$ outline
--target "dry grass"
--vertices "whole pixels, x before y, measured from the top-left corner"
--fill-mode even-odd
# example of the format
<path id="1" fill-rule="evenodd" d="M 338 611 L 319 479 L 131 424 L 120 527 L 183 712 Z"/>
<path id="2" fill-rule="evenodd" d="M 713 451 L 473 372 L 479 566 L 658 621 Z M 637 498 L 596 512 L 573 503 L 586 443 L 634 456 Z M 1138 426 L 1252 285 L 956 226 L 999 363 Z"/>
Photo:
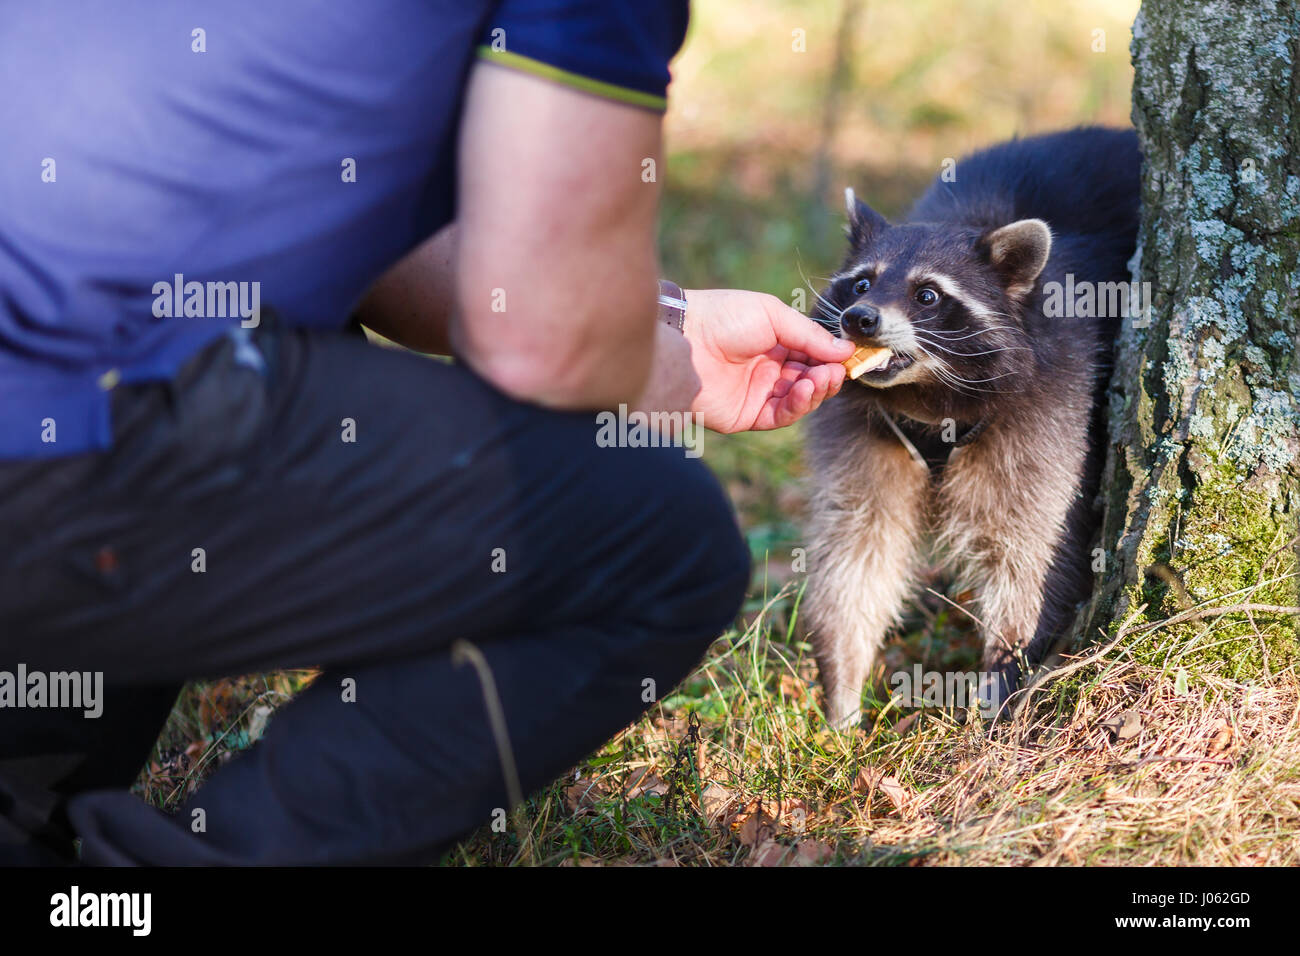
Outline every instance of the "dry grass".
<path id="1" fill-rule="evenodd" d="M 1139 660 L 1132 643 L 1159 637 L 1157 628 L 1143 637 L 1127 636 L 1070 664 L 1081 683 L 1076 698 L 1050 685 L 990 740 L 977 725 L 942 727 L 893 748 L 903 774 L 916 785 L 915 800 L 873 834 L 874 841 L 907 853 L 924 853 L 928 862 L 977 864 L 1278 865 L 1300 863 L 1300 704 L 1294 670 L 1256 686 L 1202 674 L 1198 690 L 1178 695 L 1172 675 Z"/>
<path id="2" fill-rule="evenodd" d="M 831 862 L 864 865 L 1292 865 L 1300 863 L 1300 691 L 1294 666 L 1251 685 L 1205 670 L 1179 681 L 1178 668 L 1150 662 L 1152 648 L 1168 640 L 1164 627 L 1125 631 L 1108 644 L 1063 662 L 1056 677 L 1040 682 L 1013 718 L 992 727 L 971 711 L 902 709 L 885 699 L 874 699 L 861 729 L 850 735 L 826 731 L 807 648 L 792 631 L 794 585 L 760 607 L 745 630 L 725 638 L 680 694 L 663 702 L 571 775 L 530 802 L 524 835 L 482 832 L 452 856 L 451 863 L 500 865 L 523 862 L 568 865 L 799 865 Z"/>
<path id="3" fill-rule="evenodd" d="M 551 787 L 529 797 L 504 834 L 485 827 L 446 859 L 450 865 L 1275 865 L 1300 865 L 1300 685 L 1294 665 L 1252 684 L 1169 660 L 1170 635 L 1164 625 L 1122 631 L 1110 642 L 1063 661 L 1022 700 L 1014 716 L 995 725 L 961 709 L 903 708 L 879 689 L 867 694 L 864 724 L 850 735 L 826 730 L 814 663 L 798 634 L 796 580 L 749 613 L 747 626 L 720 638 L 709 657 L 683 686 Z M 170 807 L 260 733 L 269 707 L 285 702 L 311 675 L 296 672 L 195 686 L 179 708 L 140 787 L 155 804 Z M 892 640 L 882 670 L 925 658 L 923 636 L 954 624 L 921 608 L 918 630 Z M 1221 622 L 1212 618 L 1197 624 L 1211 633 Z"/>

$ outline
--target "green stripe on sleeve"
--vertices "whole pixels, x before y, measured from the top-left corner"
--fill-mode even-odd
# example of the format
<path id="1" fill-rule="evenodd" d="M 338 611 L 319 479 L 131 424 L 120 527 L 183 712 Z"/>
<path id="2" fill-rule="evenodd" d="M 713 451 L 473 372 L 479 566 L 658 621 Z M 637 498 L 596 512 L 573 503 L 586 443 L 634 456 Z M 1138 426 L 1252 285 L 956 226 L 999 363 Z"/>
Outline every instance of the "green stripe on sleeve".
<path id="1" fill-rule="evenodd" d="M 495 50 L 485 44 L 476 48 L 480 58 L 509 67 L 592 94 L 632 105 L 660 111 L 666 110 L 666 98 L 596 80 L 558 68 L 540 61 L 511 52 Z"/>

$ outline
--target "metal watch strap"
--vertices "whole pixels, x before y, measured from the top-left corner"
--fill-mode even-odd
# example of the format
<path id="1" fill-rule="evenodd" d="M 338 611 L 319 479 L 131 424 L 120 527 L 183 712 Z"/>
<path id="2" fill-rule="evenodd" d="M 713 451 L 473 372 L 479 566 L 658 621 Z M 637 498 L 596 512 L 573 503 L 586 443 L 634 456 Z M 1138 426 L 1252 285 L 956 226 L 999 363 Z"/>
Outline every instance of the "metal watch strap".
<path id="1" fill-rule="evenodd" d="M 680 331 L 684 333 L 684 322 L 687 305 L 682 288 L 668 279 L 660 279 L 658 301 L 659 305 L 658 318 Z"/>

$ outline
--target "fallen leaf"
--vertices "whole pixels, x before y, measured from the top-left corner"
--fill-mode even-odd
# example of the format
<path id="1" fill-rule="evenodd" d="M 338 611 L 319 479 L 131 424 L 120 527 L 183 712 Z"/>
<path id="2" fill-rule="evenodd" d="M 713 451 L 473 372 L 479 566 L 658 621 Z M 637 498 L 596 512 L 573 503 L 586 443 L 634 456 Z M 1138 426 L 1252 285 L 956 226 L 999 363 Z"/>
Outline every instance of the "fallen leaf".
<path id="1" fill-rule="evenodd" d="M 914 728 L 922 711 L 917 710 L 913 713 L 905 717 L 896 723 L 892 728 L 894 732 L 900 735 L 904 735 Z"/>
<path id="2" fill-rule="evenodd" d="M 708 740 L 704 738 L 699 738 L 695 759 L 696 772 L 701 779 L 707 778 L 710 774 L 711 767 L 707 756 L 708 746 Z"/>
<path id="3" fill-rule="evenodd" d="M 625 791 L 625 796 L 629 799 L 645 796 L 664 796 L 668 791 L 668 785 L 647 767 L 633 774 L 632 781 Z"/>
<path id="4" fill-rule="evenodd" d="M 899 813 L 903 813 L 907 808 L 910 795 L 905 787 L 894 777 L 885 775 L 873 770 L 865 768 L 859 771 L 853 787 L 854 792 L 867 794 L 869 798 L 876 790 L 882 793 Z"/>
<path id="5" fill-rule="evenodd" d="M 566 806 L 571 813 L 582 813 L 594 807 L 598 802 L 609 794 L 609 789 L 603 780 L 588 779 L 578 781 L 566 788 L 564 797 Z"/>
<path id="6" fill-rule="evenodd" d="M 1214 755 L 1224 752 L 1231 746 L 1234 734 L 1232 728 L 1226 721 L 1219 720 L 1213 729 L 1217 731 L 1209 746 L 1209 754 Z"/>
<path id="7" fill-rule="evenodd" d="M 874 785 L 874 781 L 878 775 L 866 768 L 861 768 L 855 778 L 852 789 L 854 793 L 868 793 Z"/>
<path id="8" fill-rule="evenodd" d="M 827 862 L 833 855 L 833 849 L 828 845 L 814 840 L 806 840 L 799 843 L 796 848 L 795 865 L 804 866 L 816 866 Z"/>
<path id="9" fill-rule="evenodd" d="M 886 776 L 881 778 L 878 783 L 879 789 L 883 791 L 897 811 L 901 812 L 905 809 L 909 796 L 908 792 L 896 778 Z"/>
<path id="10" fill-rule="evenodd" d="M 763 810 L 744 815 L 737 830 L 737 837 L 743 845 L 754 846 L 772 837 L 777 833 L 778 821 Z"/>
<path id="11" fill-rule="evenodd" d="M 780 826 L 791 830 L 797 834 L 802 833 L 806 827 L 808 815 L 807 803 L 801 799 L 792 799 L 778 803 L 776 813 L 777 820 Z"/>
<path id="12" fill-rule="evenodd" d="M 1140 715 L 1136 710 L 1128 710 L 1103 722 L 1099 725 L 1109 732 L 1115 740 L 1127 740 L 1137 735 L 1142 730 L 1142 723 Z"/>
<path id="13" fill-rule="evenodd" d="M 757 845 L 752 852 L 747 862 L 748 866 L 773 867 L 781 865 L 791 849 L 771 839 L 766 839 Z"/>
<path id="14" fill-rule="evenodd" d="M 711 824 L 715 823 L 739 800 L 738 795 L 715 782 L 710 782 L 703 790 L 701 794 L 701 809 L 706 821 Z"/>
<path id="15" fill-rule="evenodd" d="M 655 726 L 668 736 L 674 739 L 678 739 L 684 736 L 687 732 L 689 728 L 689 720 L 682 718 L 670 718 L 656 717 L 653 722 Z"/>

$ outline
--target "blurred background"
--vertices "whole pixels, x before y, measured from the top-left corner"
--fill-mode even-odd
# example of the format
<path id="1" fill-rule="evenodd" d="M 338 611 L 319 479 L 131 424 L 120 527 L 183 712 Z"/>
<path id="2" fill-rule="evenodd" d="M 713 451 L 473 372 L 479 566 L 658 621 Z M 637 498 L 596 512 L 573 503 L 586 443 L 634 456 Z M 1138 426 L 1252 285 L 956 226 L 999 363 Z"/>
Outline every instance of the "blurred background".
<path id="1" fill-rule="evenodd" d="M 688 40 L 674 64 L 666 128 L 668 158 L 660 239 L 664 274 L 688 288 L 732 287 L 766 291 L 802 308 L 793 291 L 832 273 L 843 253 L 843 189 L 848 186 L 885 216 L 902 215 L 943 167 L 943 162 L 1000 140 L 1084 124 L 1130 125 L 1130 38 L 1137 0 L 695 0 Z M 704 456 L 731 491 L 760 568 L 779 579 L 799 536 L 804 500 L 797 429 L 730 437 L 707 435 Z M 763 556 L 781 549 L 785 559 L 764 570 Z"/>

